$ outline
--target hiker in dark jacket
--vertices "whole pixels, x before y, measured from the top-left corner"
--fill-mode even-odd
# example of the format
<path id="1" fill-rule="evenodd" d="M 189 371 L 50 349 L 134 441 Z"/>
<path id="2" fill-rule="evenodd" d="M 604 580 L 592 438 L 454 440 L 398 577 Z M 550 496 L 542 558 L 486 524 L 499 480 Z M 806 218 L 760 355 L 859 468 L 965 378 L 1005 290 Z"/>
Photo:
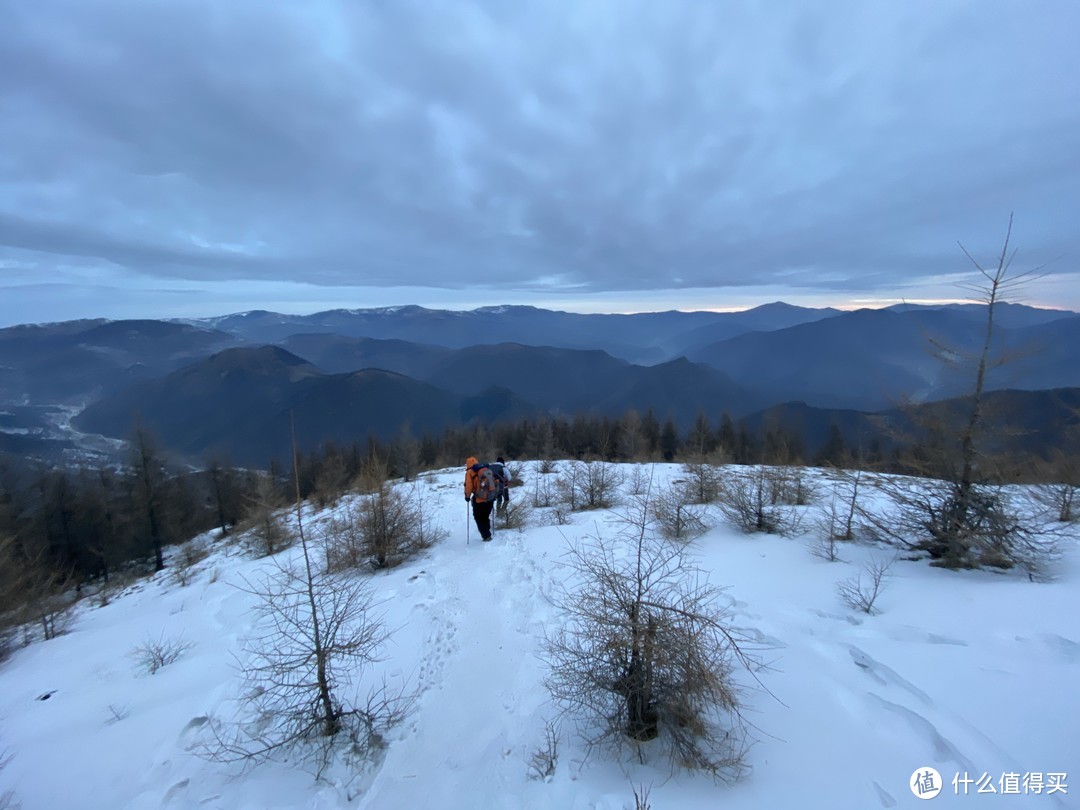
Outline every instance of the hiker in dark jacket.
<path id="1" fill-rule="evenodd" d="M 509 502 L 509 490 L 510 476 L 505 467 L 505 461 L 503 457 L 499 456 L 496 461 L 496 463 L 491 465 L 494 474 L 500 477 L 503 482 L 495 502 L 495 510 L 497 514 L 504 514 Z"/>
<path id="2" fill-rule="evenodd" d="M 469 457 L 466 462 L 466 471 L 464 485 L 464 491 L 466 502 L 471 501 L 474 520 L 483 540 L 491 541 L 491 533 L 490 518 L 494 502 L 487 499 L 481 490 L 479 476 L 481 466 L 475 457 Z"/>

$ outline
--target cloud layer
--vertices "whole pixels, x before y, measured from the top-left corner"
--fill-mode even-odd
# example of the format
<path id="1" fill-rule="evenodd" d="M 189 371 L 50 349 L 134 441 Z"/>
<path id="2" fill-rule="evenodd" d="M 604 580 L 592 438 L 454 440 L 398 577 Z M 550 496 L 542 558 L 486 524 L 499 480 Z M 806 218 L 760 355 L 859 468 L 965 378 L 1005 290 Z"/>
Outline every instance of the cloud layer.
<path id="1" fill-rule="evenodd" d="M 987 0 L 899 3 L 699 2 L 339 2 L 43 0 L 4 4 L 0 21 L 0 278 L 8 301 L 30 300 L 44 284 L 82 297 L 93 315 L 94 290 L 223 290 L 223 284 L 302 284 L 317 288 L 495 288 L 503 301 L 538 296 L 643 296 L 647 291 L 763 288 L 850 296 L 911 295 L 966 269 L 956 240 L 992 261 L 1011 211 L 1024 266 L 1055 260 L 1050 269 L 1076 290 L 1080 200 L 1080 6 L 1070 0 L 1025 4 Z"/>

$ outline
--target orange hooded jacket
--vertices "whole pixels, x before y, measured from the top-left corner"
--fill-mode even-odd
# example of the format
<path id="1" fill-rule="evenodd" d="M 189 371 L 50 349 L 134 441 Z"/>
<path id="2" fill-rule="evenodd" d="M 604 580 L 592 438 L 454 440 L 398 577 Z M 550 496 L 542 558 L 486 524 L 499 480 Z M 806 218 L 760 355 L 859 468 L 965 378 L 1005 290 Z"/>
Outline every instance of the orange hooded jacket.
<path id="1" fill-rule="evenodd" d="M 464 493 L 467 499 L 479 491 L 479 487 L 478 474 L 472 468 L 479 463 L 475 457 L 469 457 L 466 461 L 466 472 L 464 484 Z"/>

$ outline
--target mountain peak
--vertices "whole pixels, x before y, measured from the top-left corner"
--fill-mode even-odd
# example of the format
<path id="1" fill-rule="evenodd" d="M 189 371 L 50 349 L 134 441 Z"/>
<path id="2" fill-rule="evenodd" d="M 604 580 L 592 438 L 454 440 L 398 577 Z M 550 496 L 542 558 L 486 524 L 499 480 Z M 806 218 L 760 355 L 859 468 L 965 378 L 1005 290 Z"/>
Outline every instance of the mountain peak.
<path id="1" fill-rule="evenodd" d="M 269 373 L 284 367 L 292 367 L 309 366 L 313 371 L 318 372 L 316 368 L 303 359 L 279 346 L 267 345 L 256 347 L 236 347 L 226 349 L 211 356 L 207 361 L 219 370 L 230 368 L 243 368 L 250 371 Z"/>

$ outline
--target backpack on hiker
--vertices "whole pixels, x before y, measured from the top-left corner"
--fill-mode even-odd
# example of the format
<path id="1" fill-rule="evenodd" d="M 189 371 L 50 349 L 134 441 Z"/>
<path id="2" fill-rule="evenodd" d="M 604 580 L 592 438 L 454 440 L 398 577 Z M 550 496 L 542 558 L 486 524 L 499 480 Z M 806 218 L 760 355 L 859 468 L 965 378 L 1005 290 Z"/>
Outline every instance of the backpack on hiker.
<path id="1" fill-rule="evenodd" d="M 505 473 L 497 476 L 492 469 L 492 465 L 486 464 L 477 464 L 472 468 L 476 476 L 476 487 L 473 501 L 480 502 L 494 502 L 502 492 Z"/>
<path id="2" fill-rule="evenodd" d="M 498 494 L 501 496 L 510 485 L 510 476 L 502 461 L 488 463 L 488 465 L 496 479 L 499 491 Z"/>

